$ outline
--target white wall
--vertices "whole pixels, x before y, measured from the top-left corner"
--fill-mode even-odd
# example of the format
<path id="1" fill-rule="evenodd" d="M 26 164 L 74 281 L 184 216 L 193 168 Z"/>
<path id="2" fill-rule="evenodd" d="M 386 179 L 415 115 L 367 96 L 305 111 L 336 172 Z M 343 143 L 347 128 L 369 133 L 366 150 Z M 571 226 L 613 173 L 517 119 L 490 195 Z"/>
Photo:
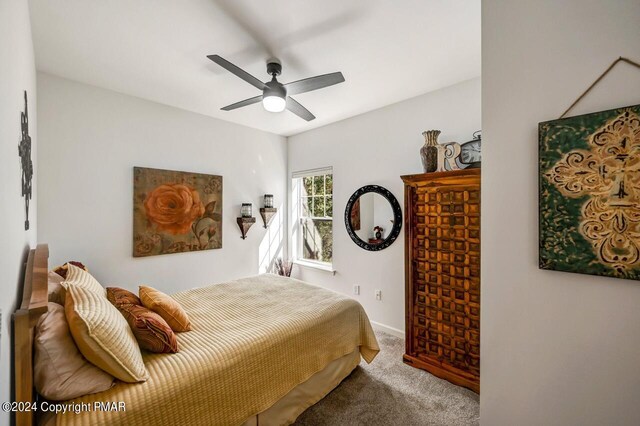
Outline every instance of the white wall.
<path id="1" fill-rule="evenodd" d="M 39 129 L 42 136 L 39 153 L 40 165 L 39 241 L 50 243 L 51 263 L 56 264 L 73 259 L 81 260 L 102 283 L 136 289 L 141 283 L 172 292 L 258 273 L 258 265 L 268 245 L 281 246 L 285 240 L 282 220 L 275 219 L 269 234 L 263 227 L 258 211 L 265 193 L 274 193 L 274 205 L 278 207 L 285 202 L 286 138 L 212 118 L 44 74 L 38 73 Z M 132 258 L 132 179 L 134 166 L 138 166 L 223 175 L 223 249 L 139 258 Z M 251 229 L 246 240 L 242 240 L 236 221 L 242 202 L 252 202 L 257 222 Z"/>
<path id="2" fill-rule="evenodd" d="M 36 180 L 34 175 L 33 196 L 30 207 L 30 231 L 24 231 L 25 212 L 24 207 L 24 199 L 21 195 L 21 168 L 18 153 L 18 144 L 21 138 L 20 114 L 24 109 L 23 91 L 27 89 L 29 100 L 30 133 L 32 140 L 32 158 L 35 168 L 37 151 L 36 104 L 36 76 L 28 8 L 27 2 L 20 0 L 0 0 L 0 231 L 0 269 L 2 276 L 0 283 L 2 323 L 0 331 L 0 401 L 9 401 L 11 387 L 11 316 L 18 304 L 19 296 L 18 287 L 22 279 L 22 265 L 30 248 L 36 244 L 37 227 L 36 210 L 37 212 Z M 9 414 L 2 412 L 0 416 L 0 424 L 9 424 Z"/>
<path id="3" fill-rule="evenodd" d="M 640 425 L 640 282 L 538 270 L 537 126 L 538 122 L 557 118 L 620 54 L 640 62 L 640 4 L 637 0 L 587 1 L 582 0 L 519 2 L 484 0 L 483 5 L 482 91 L 483 131 L 482 215 L 481 422 L 486 425 Z M 622 63 L 573 111 L 573 115 L 640 103 L 640 71 Z"/>
<path id="4" fill-rule="evenodd" d="M 372 184 L 384 186 L 394 194 L 400 204 L 404 204 L 403 185 L 400 175 L 423 173 L 419 152 L 424 142 L 421 132 L 428 129 L 442 129 L 441 142 L 470 140 L 474 131 L 480 129 L 480 79 L 470 81 L 446 88 L 289 138 L 289 172 L 328 166 L 333 166 L 334 186 L 334 266 L 336 274 L 298 266 L 294 266 L 294 275 L 304 280 L 353 296 L 361 302 L 372 320 L 398 330 L 404 330 L 404 229 L 399 238 L 387 249 L 377 252 L 365 251 L 354 244 L 347 234 L 343 218 L 345 206 L 352 193 L 362 186 Z M 383 301 L 375 301 L 375 289 L 382 289 Z M 362 288 L 359 296 L 352 295 L 352 287 L 357 284 Z"/>

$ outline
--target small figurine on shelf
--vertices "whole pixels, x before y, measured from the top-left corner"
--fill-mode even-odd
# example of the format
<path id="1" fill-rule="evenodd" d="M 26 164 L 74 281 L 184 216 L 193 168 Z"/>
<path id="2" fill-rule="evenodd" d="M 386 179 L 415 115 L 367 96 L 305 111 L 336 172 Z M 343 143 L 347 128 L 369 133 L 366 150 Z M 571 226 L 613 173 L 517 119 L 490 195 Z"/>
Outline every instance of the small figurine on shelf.
<path id="1" fill-rule="evenodd" d="M 379 226 L 375 226 L 373 230 L 375 239 L 377 240 L 381 240 L 384 230 L 383 228 Z"/>

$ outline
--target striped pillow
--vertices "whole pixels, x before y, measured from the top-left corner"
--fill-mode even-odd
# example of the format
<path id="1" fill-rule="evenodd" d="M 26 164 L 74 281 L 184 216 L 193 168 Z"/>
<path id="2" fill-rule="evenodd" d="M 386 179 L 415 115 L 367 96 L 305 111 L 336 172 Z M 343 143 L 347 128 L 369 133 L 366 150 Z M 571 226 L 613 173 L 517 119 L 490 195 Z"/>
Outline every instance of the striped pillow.
<path id="1" fill-rule="evenodd" d="M 140 347 L 145 350 L 156 353 L 174 353 L 178 352 L 178 346 L 176 336 L 171 328 L 163 318 L 154 312 L 140 305 L 127 304 L 117 307 L 127 321 Z"/>
<path id="2" fill-rule="evenodd" d="M 73 339 L 84 357 L 90 362 L 118 379 L 128 383 L 147 381 L 148 375 L 137 342 L 127 322 L 115 307 L 104 296 L 90 290 L 86 287 L 78 284 L 68 284 L 66 290 L 65 313 Z"/>
<path id="3" fill-rule="evenodd" d="M 78 261 L 68 261 L 68 262 L 60 266 L 54 268 L 52 271 L 60 276 L 64 279 L 66 279 L 69 265 L 73 265 L 88 272 L 88 268 L 85 265 Z"/>
<path id="4" fill-rule="evenodd" d="M 79 287 L 82 287 L 99 295 L 106 299 L 106 289 L 87 271 L 77 267 L 71 264 L 67 264 L 68 268 L 66 279 L 60 284 L 66 289 L 68 289 L 69 285 L 75 285 Z"/>
<path id="5" fill-rule="evenodd" d="M 142 303 L 138 296 L 128 290 L 122 288 L 116 287 L 107 287 L 106 292 L 108 300 L 117 308 L 119 308 L 124 305 L 142 305 Z"/>

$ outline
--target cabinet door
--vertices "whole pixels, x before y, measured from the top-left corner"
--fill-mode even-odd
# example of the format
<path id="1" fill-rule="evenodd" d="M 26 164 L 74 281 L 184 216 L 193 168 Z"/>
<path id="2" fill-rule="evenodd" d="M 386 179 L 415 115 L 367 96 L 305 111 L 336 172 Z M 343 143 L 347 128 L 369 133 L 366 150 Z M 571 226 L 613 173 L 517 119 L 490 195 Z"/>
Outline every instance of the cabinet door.
<path id="1" fill-rule="evenodd" d="M 423 186 L 416 189 L 416 202 L 411 212 L 415 226 L 411 254 L 414 282 L 412 295 L 414 302 L 413 335 L 414 351 L 416 356 L 437 361 L 475 374 L 479 373 L 479 307 L 480 291 L 479 287 L 480 269 L 480 184 L 460 184 L 453 185 Z"/>

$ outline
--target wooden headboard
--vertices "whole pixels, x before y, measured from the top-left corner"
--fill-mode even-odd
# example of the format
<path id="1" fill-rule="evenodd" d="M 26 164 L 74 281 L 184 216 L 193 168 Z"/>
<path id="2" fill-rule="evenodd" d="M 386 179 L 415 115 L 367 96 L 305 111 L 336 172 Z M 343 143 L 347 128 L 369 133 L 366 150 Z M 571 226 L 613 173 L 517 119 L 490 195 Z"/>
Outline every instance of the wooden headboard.
<path id="1" fill-rule="evenodd" d="M 28 402 L 33 403 L 35 399 L 33 380 L 33 349 L 34 329 L 41 315 L 48 311 L 48 262 L 49 252 L 47 244 L 40 244 L 34 249 L 30 250 L 27 261 L 22 290 L 22 299 L 20 307 L 13 315 L 15 396 L 14 402 Z M 35 413 L 28 411 L 17 411 L 15 417 L 15 425 L 20 426 L 30 426 L 34 425 Z"/>

